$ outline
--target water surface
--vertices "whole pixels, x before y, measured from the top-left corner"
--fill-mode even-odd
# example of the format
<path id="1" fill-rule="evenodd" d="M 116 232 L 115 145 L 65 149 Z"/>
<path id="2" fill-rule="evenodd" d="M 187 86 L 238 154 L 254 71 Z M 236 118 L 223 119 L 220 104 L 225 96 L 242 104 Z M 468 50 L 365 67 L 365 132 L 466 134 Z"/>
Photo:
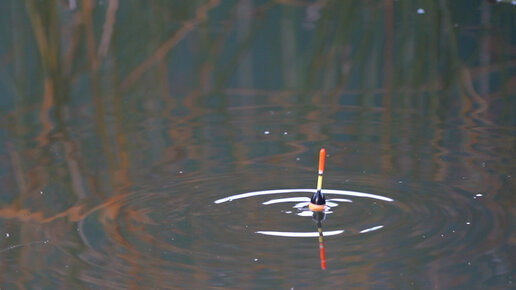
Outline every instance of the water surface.
<path id="1" fill-rule="evenodd" d="M 0 19 L 0 197 L 0 288 L 76 288 L 129 289 L 225 288 L 334 289 L 371 288 L 434 289 L 511 289 L 516 281 L 516 57 L 516 6 L 506 1 L 492 5 L 487 1 L 214 1 L 4 1 Z M 317 155 L 322 146 L 327 153 L 323 188 L 331 205 L 323 222 L 326 270 L 320 268 L 317 226 L 303 206 L 316 184 Z"/>

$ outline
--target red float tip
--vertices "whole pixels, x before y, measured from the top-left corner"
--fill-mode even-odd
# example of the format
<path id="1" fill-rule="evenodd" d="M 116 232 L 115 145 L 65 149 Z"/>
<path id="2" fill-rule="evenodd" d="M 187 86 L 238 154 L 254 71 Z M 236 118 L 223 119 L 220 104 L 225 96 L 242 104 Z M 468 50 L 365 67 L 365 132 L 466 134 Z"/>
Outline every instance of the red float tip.
<path id="1" fill-rule="evenodd" d="M 323 174 L 324 169 L 325 155 L 325 149 L 323 148 L 321 148 L 319 156 L 319 163 L 318 172 L 319 174 Z"/>

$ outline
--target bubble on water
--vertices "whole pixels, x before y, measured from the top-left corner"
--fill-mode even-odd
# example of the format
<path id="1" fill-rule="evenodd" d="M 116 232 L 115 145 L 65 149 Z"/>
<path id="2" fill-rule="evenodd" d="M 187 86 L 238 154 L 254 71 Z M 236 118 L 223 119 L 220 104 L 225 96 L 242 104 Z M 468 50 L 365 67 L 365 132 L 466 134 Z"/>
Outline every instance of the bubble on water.
<path id="1" fill-rule="evenodd" d="M 265 135 L 269 135 L 270 133 L 271 132 L 267 130 L 265 131 L 264 132 Z"/>
<path id="2" fill-rule="evenodd" d="M 288 133 L 289 132 L 285 131 L 284 130 L 283 135 L 288 135 Z"/>
<path id="3" fill-rule="evenodd" d="M 179 174 L 183 174 L 183 171 L 181 170 L 180 169 Z"/>
<path id="4" fill-rule="evenodd" d="M 44 194 L 43 193 L 43 191 L 40 191 L 40 195 Z"/>
<path id="5" fill-rule="evenodd" d="M 465 223 L 468 225 L 472 224 L 468 221 Z"/>
<path id="6" fill-rule="evenodd" d="M 9 233 L 5 233 L 5 235 L 8 239 L 10 236 L 10 234 Z"/>
<path id="7" fill-rule="evenodd" d="M 254 258 L 254 262 L 257 262 L 259 260 L 256 258 Z"/>
<path id="8" fill-rule="evenodd" d="M 418 14 L 425 14 L 425 10 L 423 8 L 419 8 L 417 11 Z"/>

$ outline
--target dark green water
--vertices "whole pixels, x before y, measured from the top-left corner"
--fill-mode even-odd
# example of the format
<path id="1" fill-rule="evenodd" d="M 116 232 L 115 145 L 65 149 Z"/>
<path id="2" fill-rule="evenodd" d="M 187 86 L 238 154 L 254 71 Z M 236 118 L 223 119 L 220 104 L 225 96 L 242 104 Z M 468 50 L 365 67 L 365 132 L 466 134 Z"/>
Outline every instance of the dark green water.
<path id="1" fill-rule="evenodd" d="M 181 288 L 376 289 L 515 289 L 516 271 L 516 6 L 507 1 L 491 5 L 488 1 L 386 0 L 382 1 L 298 0 L 276 1 L 2 1 L 0 35 L 0 289 L 176 289 Z M 321 270 L 317 237 L 286 237 L 258 233 L 263 231 L 311 235 L 317 232 L 316 222 L 297 205 L 311 194 L 316 185 L 318 151 L 325 146 L 327 153 L 324 183 L 328 199 L 334 203 L 323 222 L 326 270 Z M 232 196 L 252 191 L 287 189 L 270 195 L 252 195 L 239 199 Z M 367 195 L 337 194 L 349 190 Z"/>

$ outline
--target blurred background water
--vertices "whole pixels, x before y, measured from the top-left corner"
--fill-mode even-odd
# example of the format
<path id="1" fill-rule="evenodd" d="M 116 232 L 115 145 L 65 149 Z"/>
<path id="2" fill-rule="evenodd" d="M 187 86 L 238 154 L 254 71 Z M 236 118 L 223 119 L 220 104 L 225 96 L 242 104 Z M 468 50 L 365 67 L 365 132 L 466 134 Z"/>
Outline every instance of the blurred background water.
<path id="1" fill-rule="evenodd" d="M 76 1 L 4 1 L 0 16 L 0 288 L 74 289 L 78 287 L 112 289 L 243 288 L 299 288 L 510 289 L 516 284 L 516 6 L 510 1 L 371 0 L 367 1 L 316 0 Z M 344 230 L 343 234 L 325 237 L 327 270 L 320 270 L 317 239 L 259 235 L 257 231 L 316 232 L 315 223 L 287 202 L 267 204 L 272 199 L 311 196 L 309 192 L 278 193 L 272 196 L 255 196 L 218 204 L 214 201 L 254 190 L 315 188 L 318 150 L 323 146 L 328 151 L 323 188 L 356 191 L 385 197 L 394 201 L 328 194 L 328 198 L 343 199 L 322 224 L 325 231 Z"/>

